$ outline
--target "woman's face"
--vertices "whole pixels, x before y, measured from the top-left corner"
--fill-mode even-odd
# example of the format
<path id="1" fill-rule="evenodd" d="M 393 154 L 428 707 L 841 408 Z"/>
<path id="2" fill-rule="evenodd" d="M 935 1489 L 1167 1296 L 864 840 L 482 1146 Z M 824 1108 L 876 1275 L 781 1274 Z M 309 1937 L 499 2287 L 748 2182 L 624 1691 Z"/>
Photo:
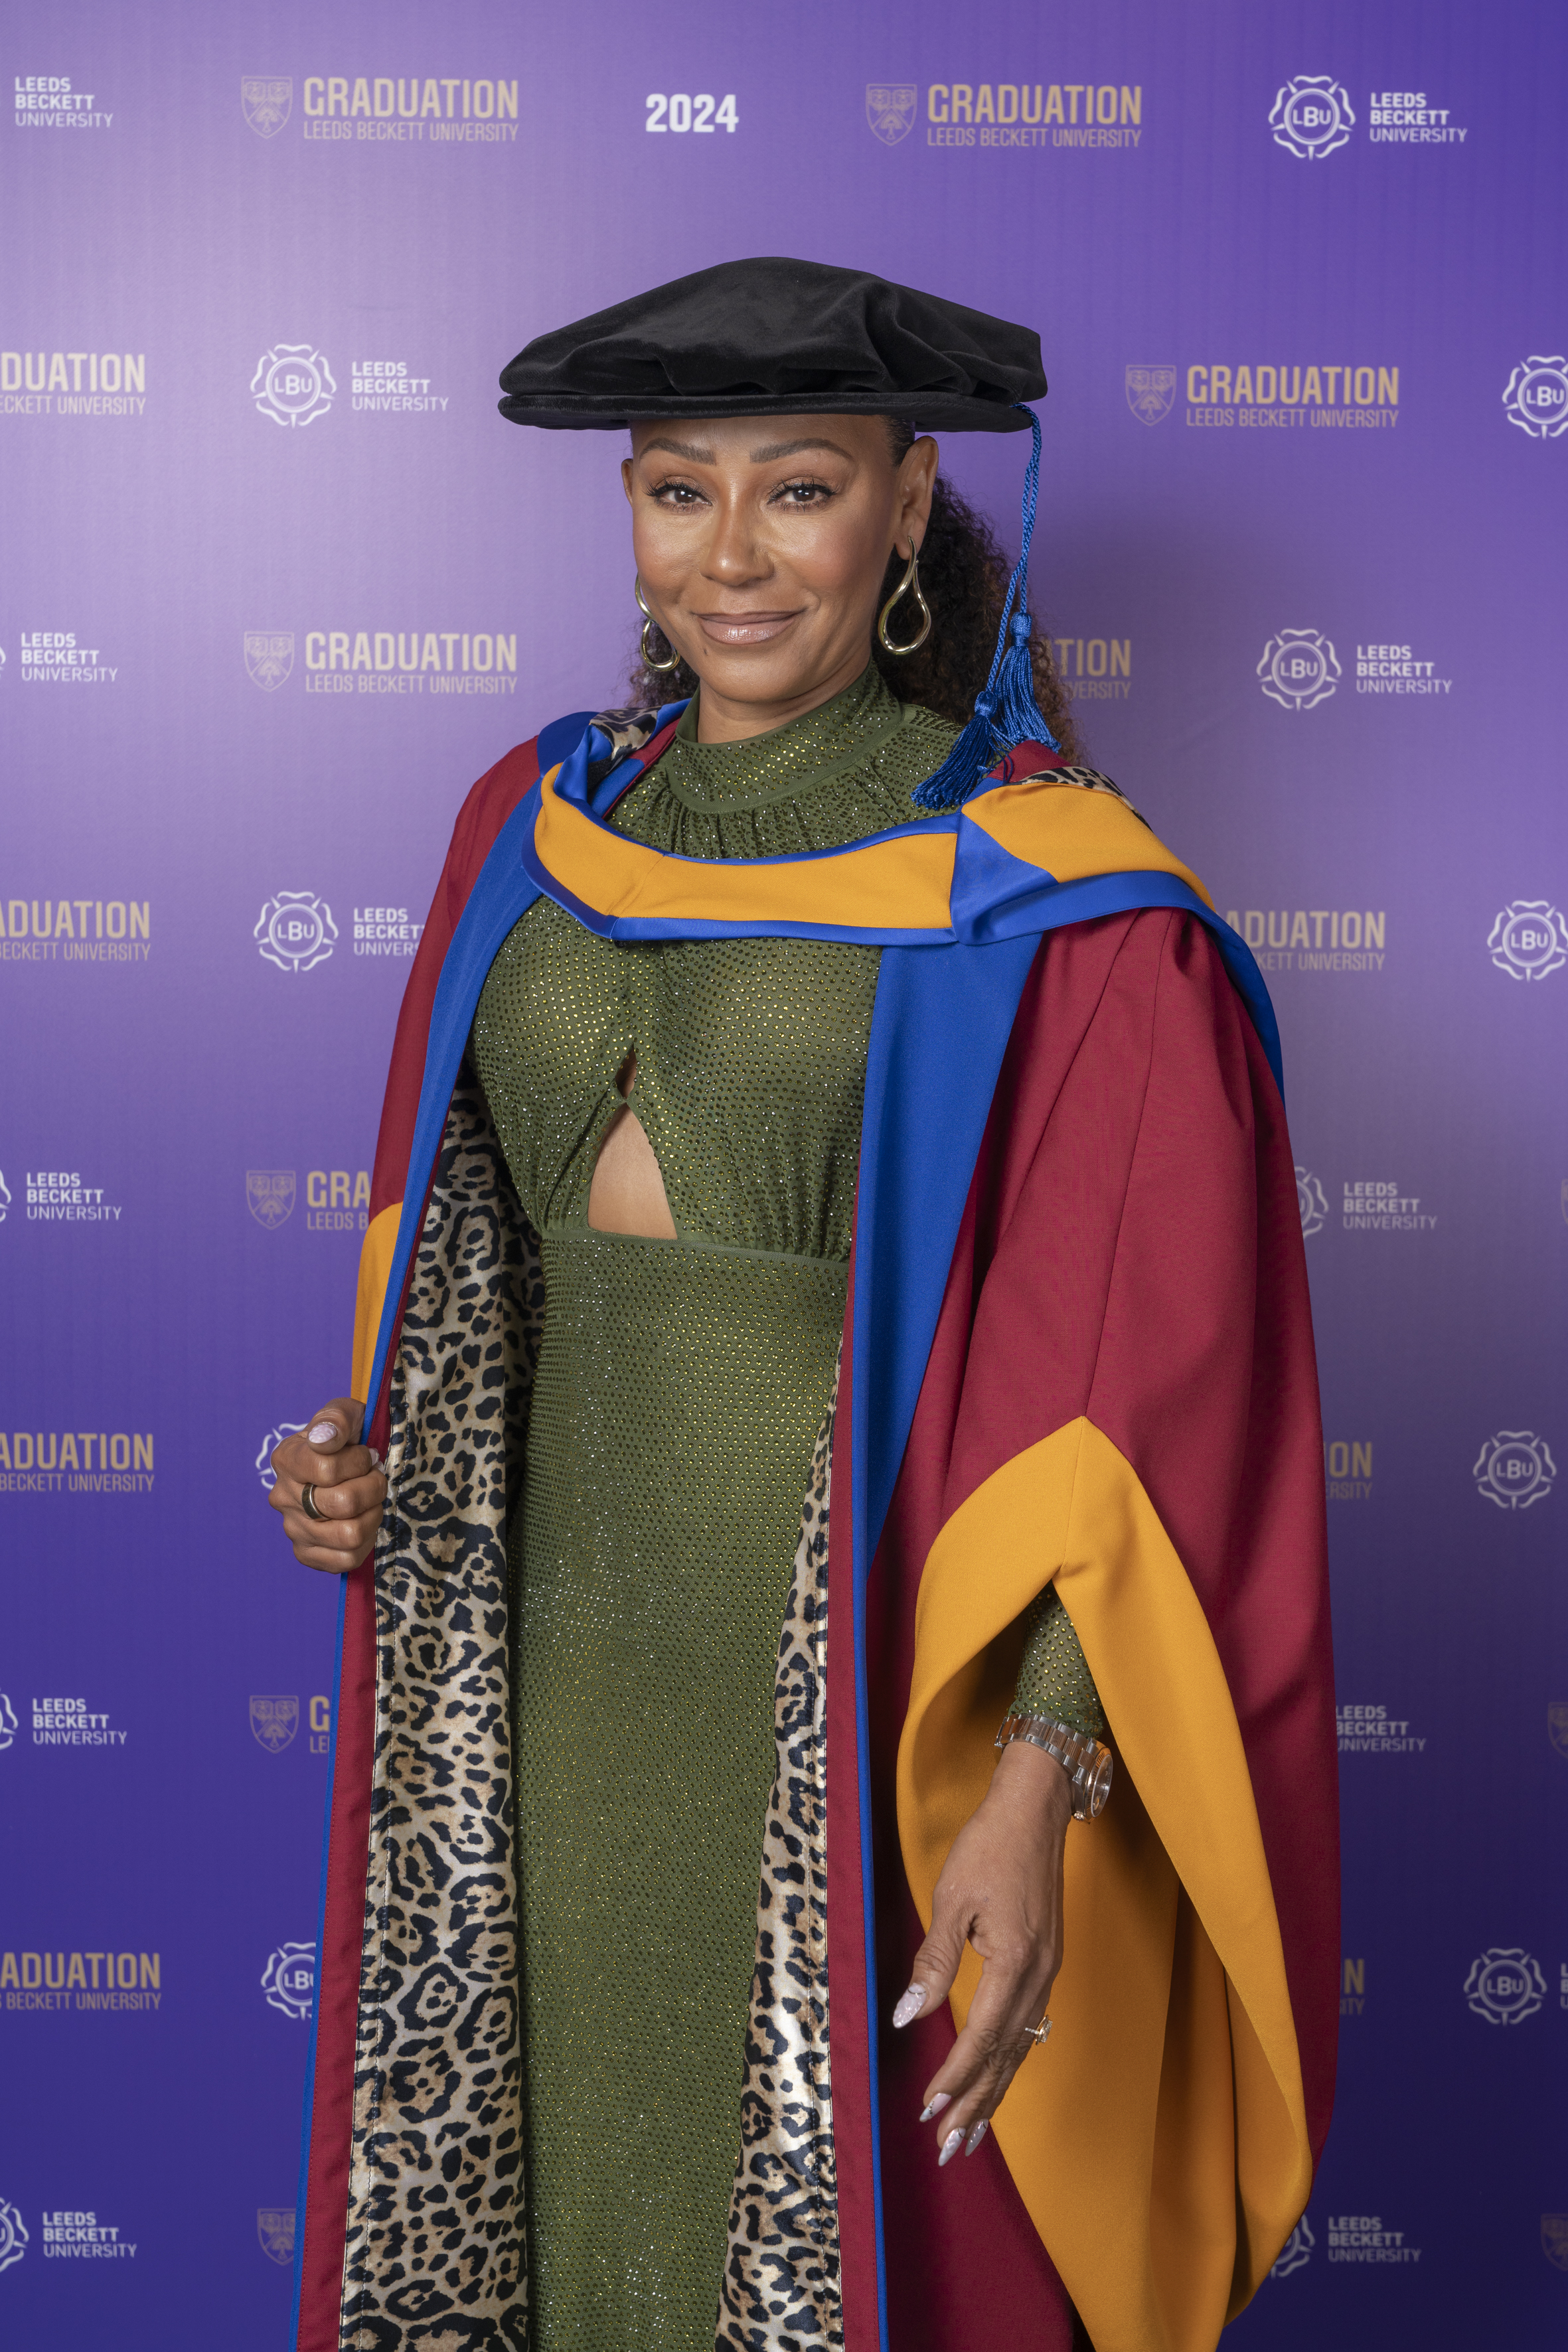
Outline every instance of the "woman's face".
<path id="1" fill-rule="evenodd" d="M 622 467 L 632 511 L 635 556 L 645 595 L 659 627 L 703 682 L 700 710 L 705 737 L 756 731 L 822 702 L 853 681 L 867 663 L 889 555 L 919 546 L 929 515 L 938 453 L 935 442 L 923 437 L 895 465 L 884 420 L 872 415 L 658 420 L 632 426 L 633 455 Z"/>

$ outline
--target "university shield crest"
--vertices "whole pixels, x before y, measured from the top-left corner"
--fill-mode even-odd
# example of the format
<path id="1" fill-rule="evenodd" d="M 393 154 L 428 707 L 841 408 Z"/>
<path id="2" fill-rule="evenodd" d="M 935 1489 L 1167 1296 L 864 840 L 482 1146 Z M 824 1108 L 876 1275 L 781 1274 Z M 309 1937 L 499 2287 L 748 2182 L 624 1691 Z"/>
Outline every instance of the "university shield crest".
<path id="1" fill-rule="evenodd" d="M 281 685 L 291 672 L 294 646 L 293 633 L 246 631 L 243 637 L 244 656 L 247 672 L 254 684 L 269 692 Z"/>
<path id="2" fill-rule="evenodd" d="M 1125 387 L 1128 404 L 1136 417 L 1147 425 L 1156 425 L 1169 413 L 1173 398 L 1177 372 L 1174 366 L 1135 363 L 1125 367 Z"/>
<path id="3" fill-rule="evenodd" d="M 291 1170 L 255 1170 L 247 1171 L 247 1203 L 254 1219 L 267 1230 L 275 1231 L 289 1218 L 294 1206 L 296 1188 L 295 1171 Z"/>
<path id="4" fill-rule="evenodd" d="M 263 2209 L 257 2210 L 257 2231 L 262 2250 L 278 2266 L 286 2267 L 292 2262 L 295 2242 L 296 2213 L 294 2209 Z"/>
<path id="5" fill-rule="evenodd" d="M 866 111 L 868 123 L 874 136 L 887 146 L 897 144 L 906 136 L 912 126 L 918 97 L 918 87 L 914 85 L 876 84 L 866 86 Z"/>
<path id="6" fill-rule="evenodd" d="M 299 1726 L 299 1698 L 295 1696 L 252 1696 L 249 1700 L 250 1726 L 254 1738 L 270 1754 L 279 1754 L 292 1742 Z"/>
<path id="7" fill-rule="evenodd" d="M 1552 2213 L 1541 2216 L 1541 2239 L 1542 2250 L 1548 2260 L 1560 2269 L 1568 2271 L 1568 2213 Z"/>
<path id="8" fill-rule="evenodd" d="M 241 79 L 242 108 L 247 124 L 260 138 L 270 139 L 285 126 L 291 110 L 292 77 L 247 76 Z"/>
<path id="9" fill-rule="evenodd" d="M 1568 1701 L 1551 1702 L 1548 1706 L 1548 1732 L 1552 1746 L 1560 1756 L 1568 1761 Z"/>

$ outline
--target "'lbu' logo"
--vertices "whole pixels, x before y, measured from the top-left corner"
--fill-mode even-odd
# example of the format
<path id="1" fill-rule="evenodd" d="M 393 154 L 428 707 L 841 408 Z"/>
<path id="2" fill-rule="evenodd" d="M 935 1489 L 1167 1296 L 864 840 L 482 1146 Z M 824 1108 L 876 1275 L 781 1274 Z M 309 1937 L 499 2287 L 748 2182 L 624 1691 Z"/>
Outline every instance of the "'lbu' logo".
<path id="1" fill-rule="evenodd" d="M 1315 2240 L 1307 2218 L 1304 2214 L 1297 2224 L 1285 2246 L 1272 2266 L 1270 2275 L 1282 2280 L 1307 2263 L 1315 2246 Z"/>
<path id="2" fill-rule="evenodd" d="M 252 1696 L 249 1699 L 249 1718 L 253 1738 L 270 1754 L 280 1754 L 293 1740 L 299 1725 L 299 1701 L 296 1696 Z"/>
<path id="3" fill-rule="evenodd" d="M 1556 1474 L 1554 1462 L 1546 1441 L 1528 1431 L 1501 1431 L 1485 1442 L 1472 1472 L 1480 1493 L 1502 1509 L 1524 1509 L 1551 1493 Z"/>
<path id="4" fill-rule="evenodd" d="M 291 1942 L 276 1948 L 269 1957 L 261 1982 L 268 2003 L 288 2017 L 300 2021 L 310 2016 L 314 1992 L 315 1950 L 314 1942 Z"/>
<path id="5" fill-rule="evenodd" d="M 248 126 L 262 138 L 269 139 L 284 127 L 290 113 L 292 83 L 290 77 L 248 76 L 241 79 L 242 108 Z"/>
<path id="6" fill-rule="evenodd" d="M 1521 1948 L 1490 1948 L 1473 1962 L 1464 1990 L 1470 2010 L 1495 2025 L 1517 2024 L 1542 2009 L 1548 1988 L 1536 1959 Z"/>
<path id="7" fill-rule="evenodd" d="M 1327 1201 L 1320 1179 L 1298 1164 L 1294 1171 L 1297 1184 L 1298 1202 L 1303 1237 L 1310 1237 L 1321 1230 L 1329 1213 Z"/>
<path id="8" fill-rule="evenodd" d="M 1286 709 L 1308 710 L 1332 695 L 1342 671 L 1332 643 L 1317 630 L 1284 630 L 1269 640 L 1256 669 L 1264 692 Z"/>
<path id="9" fill-rule="evenodd" d="M 267 691 L 272 691 L 283 683 L 290 674 L 293 661 L 294 639 L 292 633 L 246 631 L 243 637 L 244 656 L 247 672 L 254 684 Z"/>
<path id="10" fill-rule="evenodd" d="M 263 2209 L 257 2210 L 258 2237 L 263 2252 L 278 2265 L 285 2267 L 291 2263 L 294 2251 L 296 2230 L 296 2209 Z"/>
<path id="11" fill-rule="evenodd" d="M 265 1492 L 271 1493 L 276 1484 L 276 1474 L 272 1466 L 271 1456 L 286 1437 L 301 1432 L 307 1424 L 283 1424 L 269 1429 L 261 1442 L 254 1464 Z"/>
<path id="12" fill-rule="evenodd" d="M 1562 913 L 1545 901 L 1536 902 L 1512 902 L 1496 918 L 1487 942 L 1493 963 L 1514 978 L 1525 981 L 1542 980 L 1568 961 L 1568 926 Z"/>
<path id="13" fill-rule="evenodd" d="M 1127 364 L 1125 371 L 1126 398 L 1132 414 L 1146 425 L 1152 425 L 1163 420 L 1172 407 L 1177 373 L 1174 366 L 1141 364 Z"/>
<path id="14" fill-rule="evenodd" d="M 1356 119 L 1346 89 L 1328 76 L 1299 76 L 1279 89 L 1268 119 L 1276 142 L 1300 159 L 1321 160 L 1346 143 Z"/>
<path id="15" fill-rule="evenodd" d="M 296 1189 L 295 1171 L 289 1170 L 258 1170 L 247 1171 L 247 1194 L 248 1209 L 254 1219 L 267 1230 L 275 1231 L 289 1217 L 294 1204 Z"/>
<path id="16" fill-rule="evenodd" d="M 28 2242 L 28 2236 L 19 2210 L 7 2200 L 0 2199 L 0 2273 L 22 2259 Z"/>
<path id="17" fill-rule="evenodd" d="M 1502 396 L 1509 420 L 1535 438 L 1555 437 L 1568 428 L 1568 357 L 1532 355 L 1514 368 Z"/>
<path id="18" fill-rule="evenodd" d="M 308 344 L 293 346 L 279 344 L 264 354 L 258 362 L 249 389 L 259 413 L 286 427 L 301 427 L 329 412 L 337 389 L 326 357 Z"/>
<path id="19" fill-rule="evenodd" d="M 262 956 L 284 971 L 308 971 L 331 956 L 338 932 L 328 904 L 312 893 L 282 891 L 265 903 L 253 933 Z"/>
<path id="20" fill-rule="evenodd" d="M 866 110 L 868 123 L 874 136 L 888 146 L 899 143 L 908 133 L 912 125 L 918 96 L 918 85 L 875 84 L 866 86 Z"/>

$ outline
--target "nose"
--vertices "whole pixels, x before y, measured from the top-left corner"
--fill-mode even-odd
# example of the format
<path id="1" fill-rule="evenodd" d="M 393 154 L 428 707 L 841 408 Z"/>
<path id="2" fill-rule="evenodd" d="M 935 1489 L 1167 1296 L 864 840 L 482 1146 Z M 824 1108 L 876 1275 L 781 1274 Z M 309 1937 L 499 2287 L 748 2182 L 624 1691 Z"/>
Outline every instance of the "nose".
<path id="1" fill-rule="evenodd" d="M 718 503 L 712 530 L 706 548 L 701 567 L 704 576 L 729 588 L 745 587 L 770 577 L 773 567 L 756 529 L 754 510 L 750 501 L 737 492 L 729 492 Z"/>

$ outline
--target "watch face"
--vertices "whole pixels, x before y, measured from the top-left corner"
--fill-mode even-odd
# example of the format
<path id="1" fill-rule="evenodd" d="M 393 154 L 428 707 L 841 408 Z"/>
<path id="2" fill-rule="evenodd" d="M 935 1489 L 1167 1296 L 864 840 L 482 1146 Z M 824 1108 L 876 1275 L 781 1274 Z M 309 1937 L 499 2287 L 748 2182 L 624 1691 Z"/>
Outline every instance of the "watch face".
<path id="1" fill-rule="evenodd" d="M 1090 1777 L 1088 1793 L 1089 1818 L 1094 1818 L 1103 1810 L 1109 1796 L 1112 1776 L 1113 1763 L 1110 1751 L 1103 1751 Z"/>

